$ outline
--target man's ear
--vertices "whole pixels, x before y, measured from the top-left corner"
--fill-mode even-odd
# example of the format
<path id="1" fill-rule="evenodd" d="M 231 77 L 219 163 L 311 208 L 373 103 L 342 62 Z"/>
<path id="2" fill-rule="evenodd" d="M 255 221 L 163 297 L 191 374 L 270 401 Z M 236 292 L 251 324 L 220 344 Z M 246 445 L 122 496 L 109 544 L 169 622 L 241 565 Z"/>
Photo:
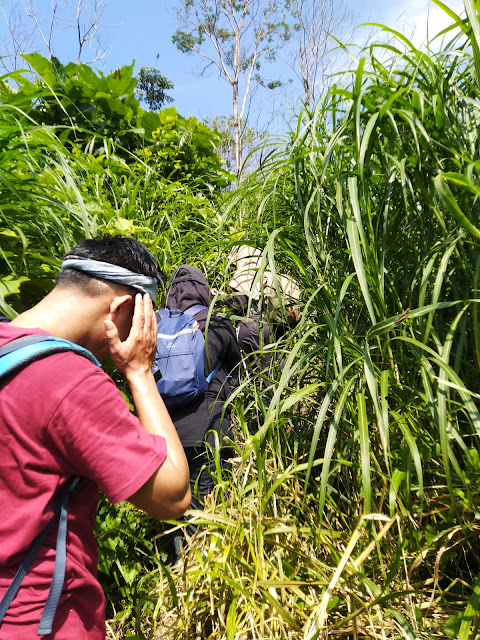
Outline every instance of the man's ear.
<path id="1" fill-rule="evenodd" d="M 120 295 L 114 297 L 110 304 L 110 314 L 113 320 L 120 314 L 127 312 L 131 313 L 131 306 L 133 302 L 133 296 L 128 294 Z"/>

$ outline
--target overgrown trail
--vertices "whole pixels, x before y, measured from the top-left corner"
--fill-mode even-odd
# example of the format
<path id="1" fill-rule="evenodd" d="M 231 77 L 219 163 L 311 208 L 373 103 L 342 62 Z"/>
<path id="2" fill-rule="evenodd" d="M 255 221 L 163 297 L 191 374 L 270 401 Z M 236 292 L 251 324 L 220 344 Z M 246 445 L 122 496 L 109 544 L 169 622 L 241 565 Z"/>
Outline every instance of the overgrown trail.
<path id="1" fill-rule="evenodd" d="M 310 640 L 335 637 L 390 639 L 476 638 L 479 625 L 479 454 L 480 274 L 479 239 L 480 23 L 478 2 L 465 0 L 466 17 L 459 18 L 438 1 L 454 21 L 444 43 L 421 52 L 399 33 L 384 28 L 340 84 L 334 85 L 312 113 L 303 112 L 287 140 L 266 143 L 260 169 L 225 191 L 227 178 L 213 149 L 215 134 L 167 109 L 157 114 L 137 113 L 143 132 L 121 120 L 123 129 L 93 132 L 73 118 L 74 109 L 58 107 L 48 126 L 39 117 L 55 100 L 43 71 L 35 90 L 36 107 L 26 108 L 27 98 L 2 90 L 0 168 L 3 187 L 0 197 L 2 269 L 0 296 L 3 314 L 14 315 L 51 286 L 59 255 L 83 236 L 106 231 L 132 234 L 152 248 L 167 273 L 182 262 L 200 266 L 216 289 L 226 292 L 232 269 L 227 259 L 233 246 L 248 244 L 261 248 L 257 279 L 288 274 L 301 285 L 301 321 L 295 328 L 272 322 L 274 364 L 260 373 L 245 372 L 231 400 L 236 429 L 232 472 L 222 475 L 218 464 L 216 489 L 203 512 L 196 514 L 201 528 L 186 550 L 183 566 L 172 568 L 167 562 L 168 530 L 185 524 L 158 525 L 127 506 L 100 505 L 98 524 L 101 574 L 112 619 L 108 630 L 111 638 L 251 640 Z M 212 303 L 217 311 L 227 313 L 221 292 Z M 70 80 L 82 87 L 87 78 L 79 74 Z"/>

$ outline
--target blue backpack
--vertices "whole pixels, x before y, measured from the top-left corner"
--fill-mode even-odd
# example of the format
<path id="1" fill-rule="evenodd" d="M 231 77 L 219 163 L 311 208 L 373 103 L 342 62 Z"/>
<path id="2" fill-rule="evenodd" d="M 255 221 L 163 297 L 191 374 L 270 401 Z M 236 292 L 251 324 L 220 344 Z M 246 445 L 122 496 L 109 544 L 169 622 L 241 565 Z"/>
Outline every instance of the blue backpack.
<path id="1" fill-rule="evenodd" d="M 54 522 L 59 518 L 54 569 L 50 589 L 37 631 L 38 636 L 48 635 L 52 633 L 52 626 L 59 599 L 62 592 L 66 567 L 66 547 L 68 504 L 70 496 L 78 487 L 81 481 L 80 476 L 72 476 L 65 484 L 61 495 L 55 507 L 51 519 L 33 542 L 26 557 L 19 568 L 0 603 L 0 626 L 9 607 L 20 588 L 22 582 Z M 0 348 L 0 383 L 7 375 L 13 375 L 33 361 L 50 354 L 66 351 L 73 351 L 89 359 L 100 367 L 98 360 L 86 349 L 68 341 L 51 336 L 38 334 L 25 336 L 14 340 Z"/>
<path id="2" fill-rule="evenodd" d="M 203 393 L 220 368 L 221 360 L 207 378 L 205 375 L 204 362 L 205 342 L 203 334 L 194 316 L 201 311 L 208 308 L 202 305 L 195 305 L 184 311 L 177 309 L 162 309 L 157 312 L 157 349 L 154 363 L 152 369 L 156 382 L 158 390 L 167 406 L 173 406 L 190 402 Z"/>

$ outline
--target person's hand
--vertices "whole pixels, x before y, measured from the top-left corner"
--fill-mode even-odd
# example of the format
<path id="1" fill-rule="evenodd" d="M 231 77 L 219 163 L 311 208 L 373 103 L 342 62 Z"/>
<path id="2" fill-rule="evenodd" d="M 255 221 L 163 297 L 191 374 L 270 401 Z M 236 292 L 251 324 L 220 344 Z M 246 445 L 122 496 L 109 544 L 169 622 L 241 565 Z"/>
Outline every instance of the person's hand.
<path id="1" fill-rule="evenodd" d="M 106 336 L 109 344 L 110 354 L 115 366 L 128 380 L 132 376 L 142 376 L 150 372 L 155 354 L 157 339 L 157 324 L 150 296 L 146 294 L 142 296 L 139 292 L 135 297 L 135 304 L 131 330 L 126 340 L 121 342 L 117 328 L 113 322 L 105 321 Z"/>

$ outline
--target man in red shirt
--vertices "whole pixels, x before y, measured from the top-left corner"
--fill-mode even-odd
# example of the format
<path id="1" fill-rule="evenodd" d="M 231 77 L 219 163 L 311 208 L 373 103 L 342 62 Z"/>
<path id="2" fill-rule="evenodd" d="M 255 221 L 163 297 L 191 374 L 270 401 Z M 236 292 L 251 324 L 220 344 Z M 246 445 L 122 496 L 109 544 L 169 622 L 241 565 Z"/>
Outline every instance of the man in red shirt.
<path id="1" fill-rule="evenodd" d="M 157 281 L 162 275 L 152 254 L 140 243 L 130 238 L 106 238 L 85 240 L 65 257 L 55 288 L 35 306 L 16 317 L 11 323 L 0 324 L 0 346 L 22 336 L 43 333 L 66 339 L 90 351 L 100 362 L 109 356 L 130 387 L 138 418 L 133 415 L 111 379 L 96 364 L 71 351 L 53 354 L 33 362 L 0 384 L 0 599 L 5 592 L 32 543 L 50 519 L 67 480 L 76 474 L 83 478 L 80 489 L 71 496 L 68 515 L 67 560 L 65 578 L 51 633 L 43 638 L 59 640 L 101 640 L 105 639 L 104 596 L 97 579 L 97 551 L 93 533 L 99 486 L 113 503 L 128 500 L 157 519 L 179 518 L 190 505 L 189 472 L 184 452 L 151 373 L 151 359 L 156 347 L 156 324 L 153 309 Z M 0 626 L 0 640 L 34 640 L 53 574 L 57 528 L 55 524 L 47 536 Z"/>

